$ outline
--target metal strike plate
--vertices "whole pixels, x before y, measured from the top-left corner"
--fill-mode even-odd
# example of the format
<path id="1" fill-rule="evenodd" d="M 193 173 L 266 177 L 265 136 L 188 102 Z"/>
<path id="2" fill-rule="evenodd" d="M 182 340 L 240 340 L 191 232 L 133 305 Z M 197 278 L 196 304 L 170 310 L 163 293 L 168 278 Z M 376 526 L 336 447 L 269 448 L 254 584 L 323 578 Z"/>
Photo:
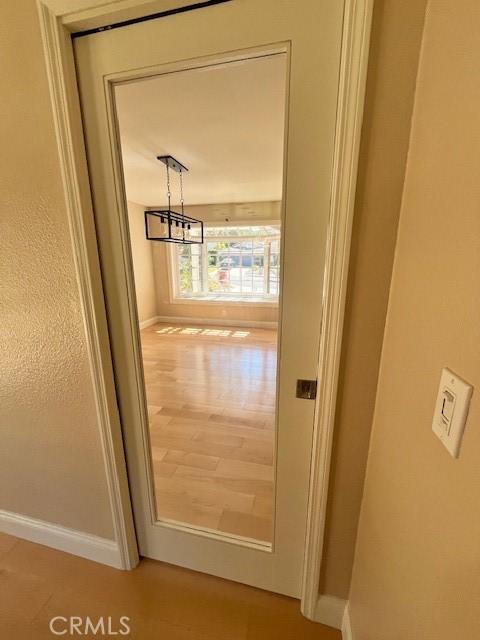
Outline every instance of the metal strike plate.
<path id="1" fill-rule="evenodd" d="M 315 399 L 317 391 L 317 380 L 310 380 L 298 379 L 296 387 L 296 397 L 302 399 Z"/>

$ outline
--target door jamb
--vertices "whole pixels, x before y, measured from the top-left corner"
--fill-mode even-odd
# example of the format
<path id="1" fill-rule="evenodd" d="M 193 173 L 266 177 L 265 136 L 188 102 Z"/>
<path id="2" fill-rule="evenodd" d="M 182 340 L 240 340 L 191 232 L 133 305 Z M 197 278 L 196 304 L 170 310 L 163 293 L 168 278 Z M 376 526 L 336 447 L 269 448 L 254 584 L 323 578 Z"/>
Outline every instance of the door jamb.
<path id="1" fill-rule="evenodd" d="M 119 548 L 122 569 L 131 569 L 138 563 L 138 553 L 118 409 L 116 403 L 114 380 L 93 214 L 78 92 L 70 32 L 104 25 L 107 19 L 115 22 L 165 9 L 165 0 L 37 0 L 66 204 L 94 391 L 116 541 Z M 318 390 L 316 402 L 302 593 L 302 613 L 314 620 L 318 601 L 329 486 L 329 478 L 350 249 L 350 243 L 367 70 L 373 0 L 345 0 L 331 200 L 323 293 L 322 329 L 318 367 Z"/>
<path id="2" fill-rule="evenodd" d="M 323 297 L 323 308 L 318 370 L 318 385 L 315 412 L 304 566 L 301 602 L 302 613 L 312 620 L 318 619 L 317 610 L 320 595 L 320 582 L 326 526 L 327 505 L 329 498 L 329 479 L 331 462 L 345 306 L 360 141 L 363 118 L 373 4 L 374 0 L 345 0 L 334 155 L 331 204 L 328 232 Z M 339 620 L 338 628 L 343 623 Z"/>

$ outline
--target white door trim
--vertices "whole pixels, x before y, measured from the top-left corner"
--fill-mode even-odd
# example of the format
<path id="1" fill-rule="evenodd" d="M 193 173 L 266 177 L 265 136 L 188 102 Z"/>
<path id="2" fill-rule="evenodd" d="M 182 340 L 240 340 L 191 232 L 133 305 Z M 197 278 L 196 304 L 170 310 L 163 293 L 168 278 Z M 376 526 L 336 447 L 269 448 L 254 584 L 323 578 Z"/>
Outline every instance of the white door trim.
<path id="1" fill-rule="evenodd" d="M 324 306 L 323 311 L 318 374 L 318 389 L 316 401 L 306 542 L 302 595 L 302 613 L 310 619 L 320 621 L 316 615 L 323 553 L 330 470 L 340 358 L 341 351 L 355 193 L 368 61 L 373 0 L 346 0 L 343 26 L 337 121 L 335 143 L 331 208 L 327 247 L 323 296 Z"/>
<path id="2" fill-rule="evenodd" d="M 99 421 L 116 541 L 121 553 L 123 569 L 137 565 L 138 556 L 119 418 L 116 404 L 112 365 L 90 195 L 89 184 L 70 32 L 103 25 L 107 21 L 118 21 L 189 3 L 162 0 L 37 0 L 41 26 L 69 222 Z M 333 183 L 325 272 L 323 322 L 319 361 L 319 380 L 315 422 L 302 598 L 302 612 L 315 620 L 319 589 L 333 430 L 350 248 L 350 243 L 366 76 L 373 0 L 345 0 L 345 15 L 342 38 L 342 58 L 340 74 Z"/>

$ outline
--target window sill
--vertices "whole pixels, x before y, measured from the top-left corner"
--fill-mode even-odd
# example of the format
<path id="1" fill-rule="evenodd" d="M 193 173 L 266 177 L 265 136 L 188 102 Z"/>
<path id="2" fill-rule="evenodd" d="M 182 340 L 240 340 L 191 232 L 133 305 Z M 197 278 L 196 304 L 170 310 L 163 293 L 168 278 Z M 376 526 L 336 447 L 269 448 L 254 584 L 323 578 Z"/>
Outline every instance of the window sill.
<path id="1" fill-rule="evenodd" d="M 271 300 L 263 298 L 240 298 L 233 296 L 201 297 L 203 296 L 193 297 L 175 297 L 170 300 L 174 304 L 199 304 L 233 306 L 239 305 L 244 306 L 255 306 L 278 307 L 278 299 L 273 299 Z"/>

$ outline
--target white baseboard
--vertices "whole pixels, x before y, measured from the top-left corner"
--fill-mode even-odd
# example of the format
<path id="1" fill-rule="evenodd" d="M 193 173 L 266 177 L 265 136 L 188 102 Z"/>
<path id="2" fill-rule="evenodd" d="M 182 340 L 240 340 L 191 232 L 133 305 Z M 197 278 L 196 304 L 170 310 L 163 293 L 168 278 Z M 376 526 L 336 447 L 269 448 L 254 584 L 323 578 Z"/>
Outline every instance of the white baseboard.
<path id="1" fill-rule="evenodd" d="M 160 321 L 159 316 L 155 316 L 151 318 L 150 318 L 139 323 L 139 326 L 140 330 L 141 330 L 148 327 L 153 325 Z"/>
<path id="2" fill-rule="evenodd" d="M 120 550 L 115 541 L 103 538 L 18 514 L 0 510 L 0 531 L 7 534 L 91 560 L 120 569 L 122 565 Z"/>
<path id="3" fill-rule="evenodd" d="M 226 319 L 214 319 L 194 317 L 182 317 L 162 316 L 158 316 L 156 320 L 157 322 L 168 323 L 191 324 L 200 325 L 207 325 L 227 327 L 244 327 L 255 328 L 276 329 L 278 326 L 278 322 L 240 320 Z"/>
<path id="4" fill-rule="evenodd" d="M 350 618 L 349 610 L 349 606 L 348 602 L 346 603 L 342 626 L 341 628 L 342 634 L 342 640 L 353 640 L 353 635 Z"/>
<path id="5" fill-rule="evenodd" d="M 338 629 L 342 629 L 344 614 L 347 602 L 343 599 L 332 596 L 325 595 L 321 595 L 318 599 L 315 611 L 315 621 Z"/>

